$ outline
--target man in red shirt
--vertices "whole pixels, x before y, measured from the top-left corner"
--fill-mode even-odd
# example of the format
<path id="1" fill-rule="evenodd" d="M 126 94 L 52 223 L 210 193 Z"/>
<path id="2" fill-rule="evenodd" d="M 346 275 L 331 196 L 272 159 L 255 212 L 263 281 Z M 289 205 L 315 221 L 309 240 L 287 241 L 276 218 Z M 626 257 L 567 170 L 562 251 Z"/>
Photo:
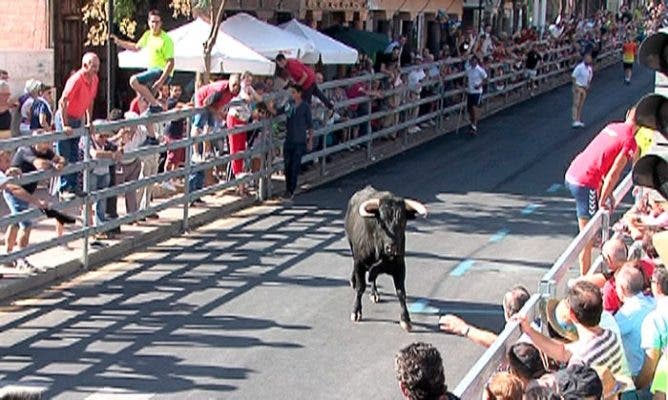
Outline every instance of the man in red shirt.
<path id="1" fill-rule="evenodd" d="M 208 132 L 215 127 L 216 121 L 224 121 L 227 115 L 227 111 L 230 101 L 240 93 L 240 79 L 239 75 L 235 74 L 230 76 L 229 80 L 221 80 L 202 86 L 196 91 L 195 98 L 195 107 L 206 107 L 203 112 L 194 116 L 192 132 L 193 136 L 197 136 Z M 210 143 L 204 142 L 204 155 L 211 154 Z"/>
<path id="2" fill-rule="evenodd" d="M 93 106 L 97 92 L 99 80 L 97 75 L 100 64 L 98 56 L 94 53 L 89 52 L 82 57 L 82 67 L 67 80 L 64 90 L 58 104 L 59 108 L 55 120 L 56 130 L 69 132 L 73 129 L 80 128 L 85 123 L 90 126 L 92 120 Z M 79 155 L 78 149 L 79 137 L 57 141 L 56 148 L 57 154 L 64 158 L 70 164 L 77 163 Z M 77 174 L 61 175 L 59 191 L 64 198 L 72 198 L 75 193 L 80 193 L 77 183 Z"/>
<path id="3" fill-rule="evenodd" d="M 614 208 L 613 191 L 624 169 L 628 162 L 634 162 L 638 154 L 638 149 L 635 138 L 638 128 L 635 123 L 635 109 L 630 109 L 625 122 L 608 124 L 572 162 L 565 176 L 565 183 L 576 201 L 576 210 L 580 231 L 584 228 L 592 216 L 601 208 Z M 588 242 L 580 255 L 580 269 L 581 275 L 586 275 L 591 265 L 591 252 L 593 244 Z"/>
<path id="4" fill-rule="evenodd" d="M 303 100 L 306 101 L 310 106 L 312 96 L 314 95 L 322 101 L 322 102 L 328 109 L 333 110 L 334 106 L 332 102 L 325 96 L 316 84 L 315 73 L 312 69 L 299 61 L 294 59 L 288 59 L 282 54 L 278 54 L 275 60 L 276 64 L 282 69 L 287 72 L 292 82 L 303 89 Z"/>

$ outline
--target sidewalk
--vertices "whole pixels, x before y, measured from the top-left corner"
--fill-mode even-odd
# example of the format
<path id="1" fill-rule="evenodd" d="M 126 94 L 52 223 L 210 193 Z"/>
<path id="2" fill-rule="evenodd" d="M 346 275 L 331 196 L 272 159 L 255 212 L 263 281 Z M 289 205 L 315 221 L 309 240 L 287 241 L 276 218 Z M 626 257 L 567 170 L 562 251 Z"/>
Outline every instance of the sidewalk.
<path id="1" fill-rule="evenodd" d="M 465 118 L 459 121 L 456 113 L 445 120 L 442 128 L 425 128 L 418 134 L 401 134 L 396 140 L 380 139 L 373 141 L 371 158 L 367 158 L 366 147 L 351 152 L 343 151 L 330 156 L 325 173 L 321 174 L 320 164 L 314 164 L 309 171 L 300 175 L 300 185 L 305 191 L 406 151 L 457 129 L 458 122 L 466 126 Z M 33 265 L 45 268 L 45 273 L 31 273 L 5 268 L 0 268 L 4 278 L 0 279 L 0 301 L 6 301 L 26 292 L 40 288 L 83 271 L 82 254 L 83 240 L 69 242 L 69 248 L 61 247 L 50 249 L 27 258 Z M 113 240 L 104 240 L 105 247 L 89 248 L 89 264 L 92 268 L 126 256 L 134 250 L 180 234 L 183 220 L 183 207 L 171 207 L 159 213 L 159 219 L 121 227 L 122 233 Z M 254 197 L 241 198 L 232 194 L 234 190 L 229 190 L 204 197 L 205 205 L 189 209 L 189 228 L 194 229 L 260 202 Z M 484 119 L 506 108 L 530 99 L 532 95 L 527 90 L 487 100 L 483 110 Z M 31 244 L 49 240 L 56 236 L 54 220 L 43 219 L 34 224 L 31 236 Z M 540 87 L 540 92 L 546 92 L 570 82 L 570 77 L 558 76 Z M 272 183 L 274 196 L 281 194 L 283 189 L 282 179 L 275 177 Z M 123 197 L 118 197 L 118 215 L 125 215 Z M 613 59 L 601 64 L 601 69 L 618 63 L 618 59 Z M 5 202 L 0 200 L 0 211 L 4 216 L 8 211 Z M 70 215 L 78 215 L 78 210 L 66 210 Z M 37 194 L 46 199 L 47 195 L 43 189 Z M 158 198 L 154 203 L 166 200 Z M 0 235 L 4 239 L 4 231 Z"/>

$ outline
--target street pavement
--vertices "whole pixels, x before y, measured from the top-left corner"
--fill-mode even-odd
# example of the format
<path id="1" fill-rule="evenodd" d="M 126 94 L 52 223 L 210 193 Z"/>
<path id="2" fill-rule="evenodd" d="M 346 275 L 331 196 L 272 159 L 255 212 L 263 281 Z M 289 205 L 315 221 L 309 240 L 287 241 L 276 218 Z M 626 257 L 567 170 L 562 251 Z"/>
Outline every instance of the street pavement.
<path id="1" fill-rule="evenodd" d="M 572 202 L 563 186 L 563 174 L 571 158 L 610 120 L 623 118 L 626 108 L 653 87 L 653 74 L 639 69 L 630 87 L 623 84 L 621 65 L 598 72 L 585 105 L 585 129 L 570 129 L 571 88 L 566 86 L 506 110 L 480 123 L 480 136 L 449 135 L 401 155 L 298 196 L 291 206 L 272 203 L 255 207 L 181 237 L 174 238 L 3 308 L 0 314 L 0 379 L 47 387 L 47 397 L 59 399 L 401 399 L 394 373 L 393 354 L 415 340 L 437 345 L 444 358 L 446 381 L 452 390 L 484 350 L 462 338 L 437 332 L 437 314 L 454 313 L 484 328 L 498 331 L 504 326 L 500 297 L 511 287 L 520 283 L 535 291 L 540 278 L 577 232 Z M 430 216 L 408 223 L 406 286 L 415 330 L 409 334 L 398 327 L 399 309 L 390 277 L 379 276 L 380 305 L 363 298 L 363 321 L 356 324 L 349 320 L 354 294 L 348 282 L 353 264 L 343 230 L 343 217 L 349 195 L 368 184 L 425 202 Z"/>

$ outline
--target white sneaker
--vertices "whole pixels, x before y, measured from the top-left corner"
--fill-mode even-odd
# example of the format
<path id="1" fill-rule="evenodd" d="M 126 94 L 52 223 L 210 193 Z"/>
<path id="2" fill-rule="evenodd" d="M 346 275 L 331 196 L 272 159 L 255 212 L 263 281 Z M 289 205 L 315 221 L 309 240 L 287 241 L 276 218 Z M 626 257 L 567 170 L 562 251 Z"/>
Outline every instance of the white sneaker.
<path id="1" fill-rule="evenodd" d="M 577 121 L 578 127 L 585 127 L 585 124 L 581 121 Z"/>

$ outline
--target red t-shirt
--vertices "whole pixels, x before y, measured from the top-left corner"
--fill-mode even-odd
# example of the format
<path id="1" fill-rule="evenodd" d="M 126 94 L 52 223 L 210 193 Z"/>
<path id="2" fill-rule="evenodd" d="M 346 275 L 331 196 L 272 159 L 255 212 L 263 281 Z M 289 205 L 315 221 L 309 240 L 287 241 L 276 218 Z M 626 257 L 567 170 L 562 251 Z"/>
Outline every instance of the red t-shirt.
<path id="1" fill-rule="evenodd" d="M 141 113 L 139 105 L 140 97 L 136 96 L 131 102 L 129 107 L 129 111 L 134 112 L 139 115 L 141 114 Z"/>
<path id="2" fill-rule="evenodd" d="M 68 78 L 63 92 L 62 97 L 67 98 L 68 102 L 66 112 L 69 117 L 76 119 L 82 119 L 87 111 L 93 103 L 97 93 L 99 80 L 96 74 L 90 79 L 86 76 L 84 70 L 81 69 Z"/>
<path id="3" fill-rule="evenodd" d="M 307 78 L 302 85 L 303 89 L 307 89 L 311 87 L 315 82 L 315 72 L 309 67 L 297 60 L 291 59 L 287 60 L 286 68 L 285 68 L 291 77 L 295 82 L 299 82 L 302 78 L 303 74 L 305 73 L 307 74 Z"/>
<path id="4" fill-rule="evenodd" d="M 357 82 L 346 89 L 346 97 L 349 99 L 354 99 L 360 97 L 365 96 L 366 87 L 364 82 Z M 359 104 L 349 105 L 349 109 L 353 111 L 357 110 Z"/>
<path id="5" fill-rule="evenodd" d="M 601 187 L 604 177 L 610 170 L 617 156 L 622 152 L 630 160 L 637 150 L 637 146 L 634 135 L 634 127 L 632 124 L 620 123 L 613 123 L 606 126 L 590 143 L 585 150 L 576 156 L 566 173 L 566 177 L 569 182 L 597 190 Z"/>
<path id="6" fill-rule="evenodd" d="M 205 100 L 211 95 L 217 92 L 223 93 L 221 97 L 217 102 L 212 105 L 215 109 L 220 109 L 230 102 L 235 96 L 229 89 L 228 81 L 224 80 L 220 80 L 201 87 L 196 93 L 195 100 L 196 107 L 200 107 L 204 106 Z"/>
<path id="7" fill-rule="evenodd" d="M 606 281 L 602 289 L 603 305 L 603 309 L 614 314 L 621 308 L 622 304 L 616 292 L 615 287 L 616 284 L 614 274 L 610 279 Z M 649 286 L 651 277 L 654 271 L 655 265 L 653 261 L 646 259 L 640 259 L 640 265 L 645 281 L 645 286 Z"/>

